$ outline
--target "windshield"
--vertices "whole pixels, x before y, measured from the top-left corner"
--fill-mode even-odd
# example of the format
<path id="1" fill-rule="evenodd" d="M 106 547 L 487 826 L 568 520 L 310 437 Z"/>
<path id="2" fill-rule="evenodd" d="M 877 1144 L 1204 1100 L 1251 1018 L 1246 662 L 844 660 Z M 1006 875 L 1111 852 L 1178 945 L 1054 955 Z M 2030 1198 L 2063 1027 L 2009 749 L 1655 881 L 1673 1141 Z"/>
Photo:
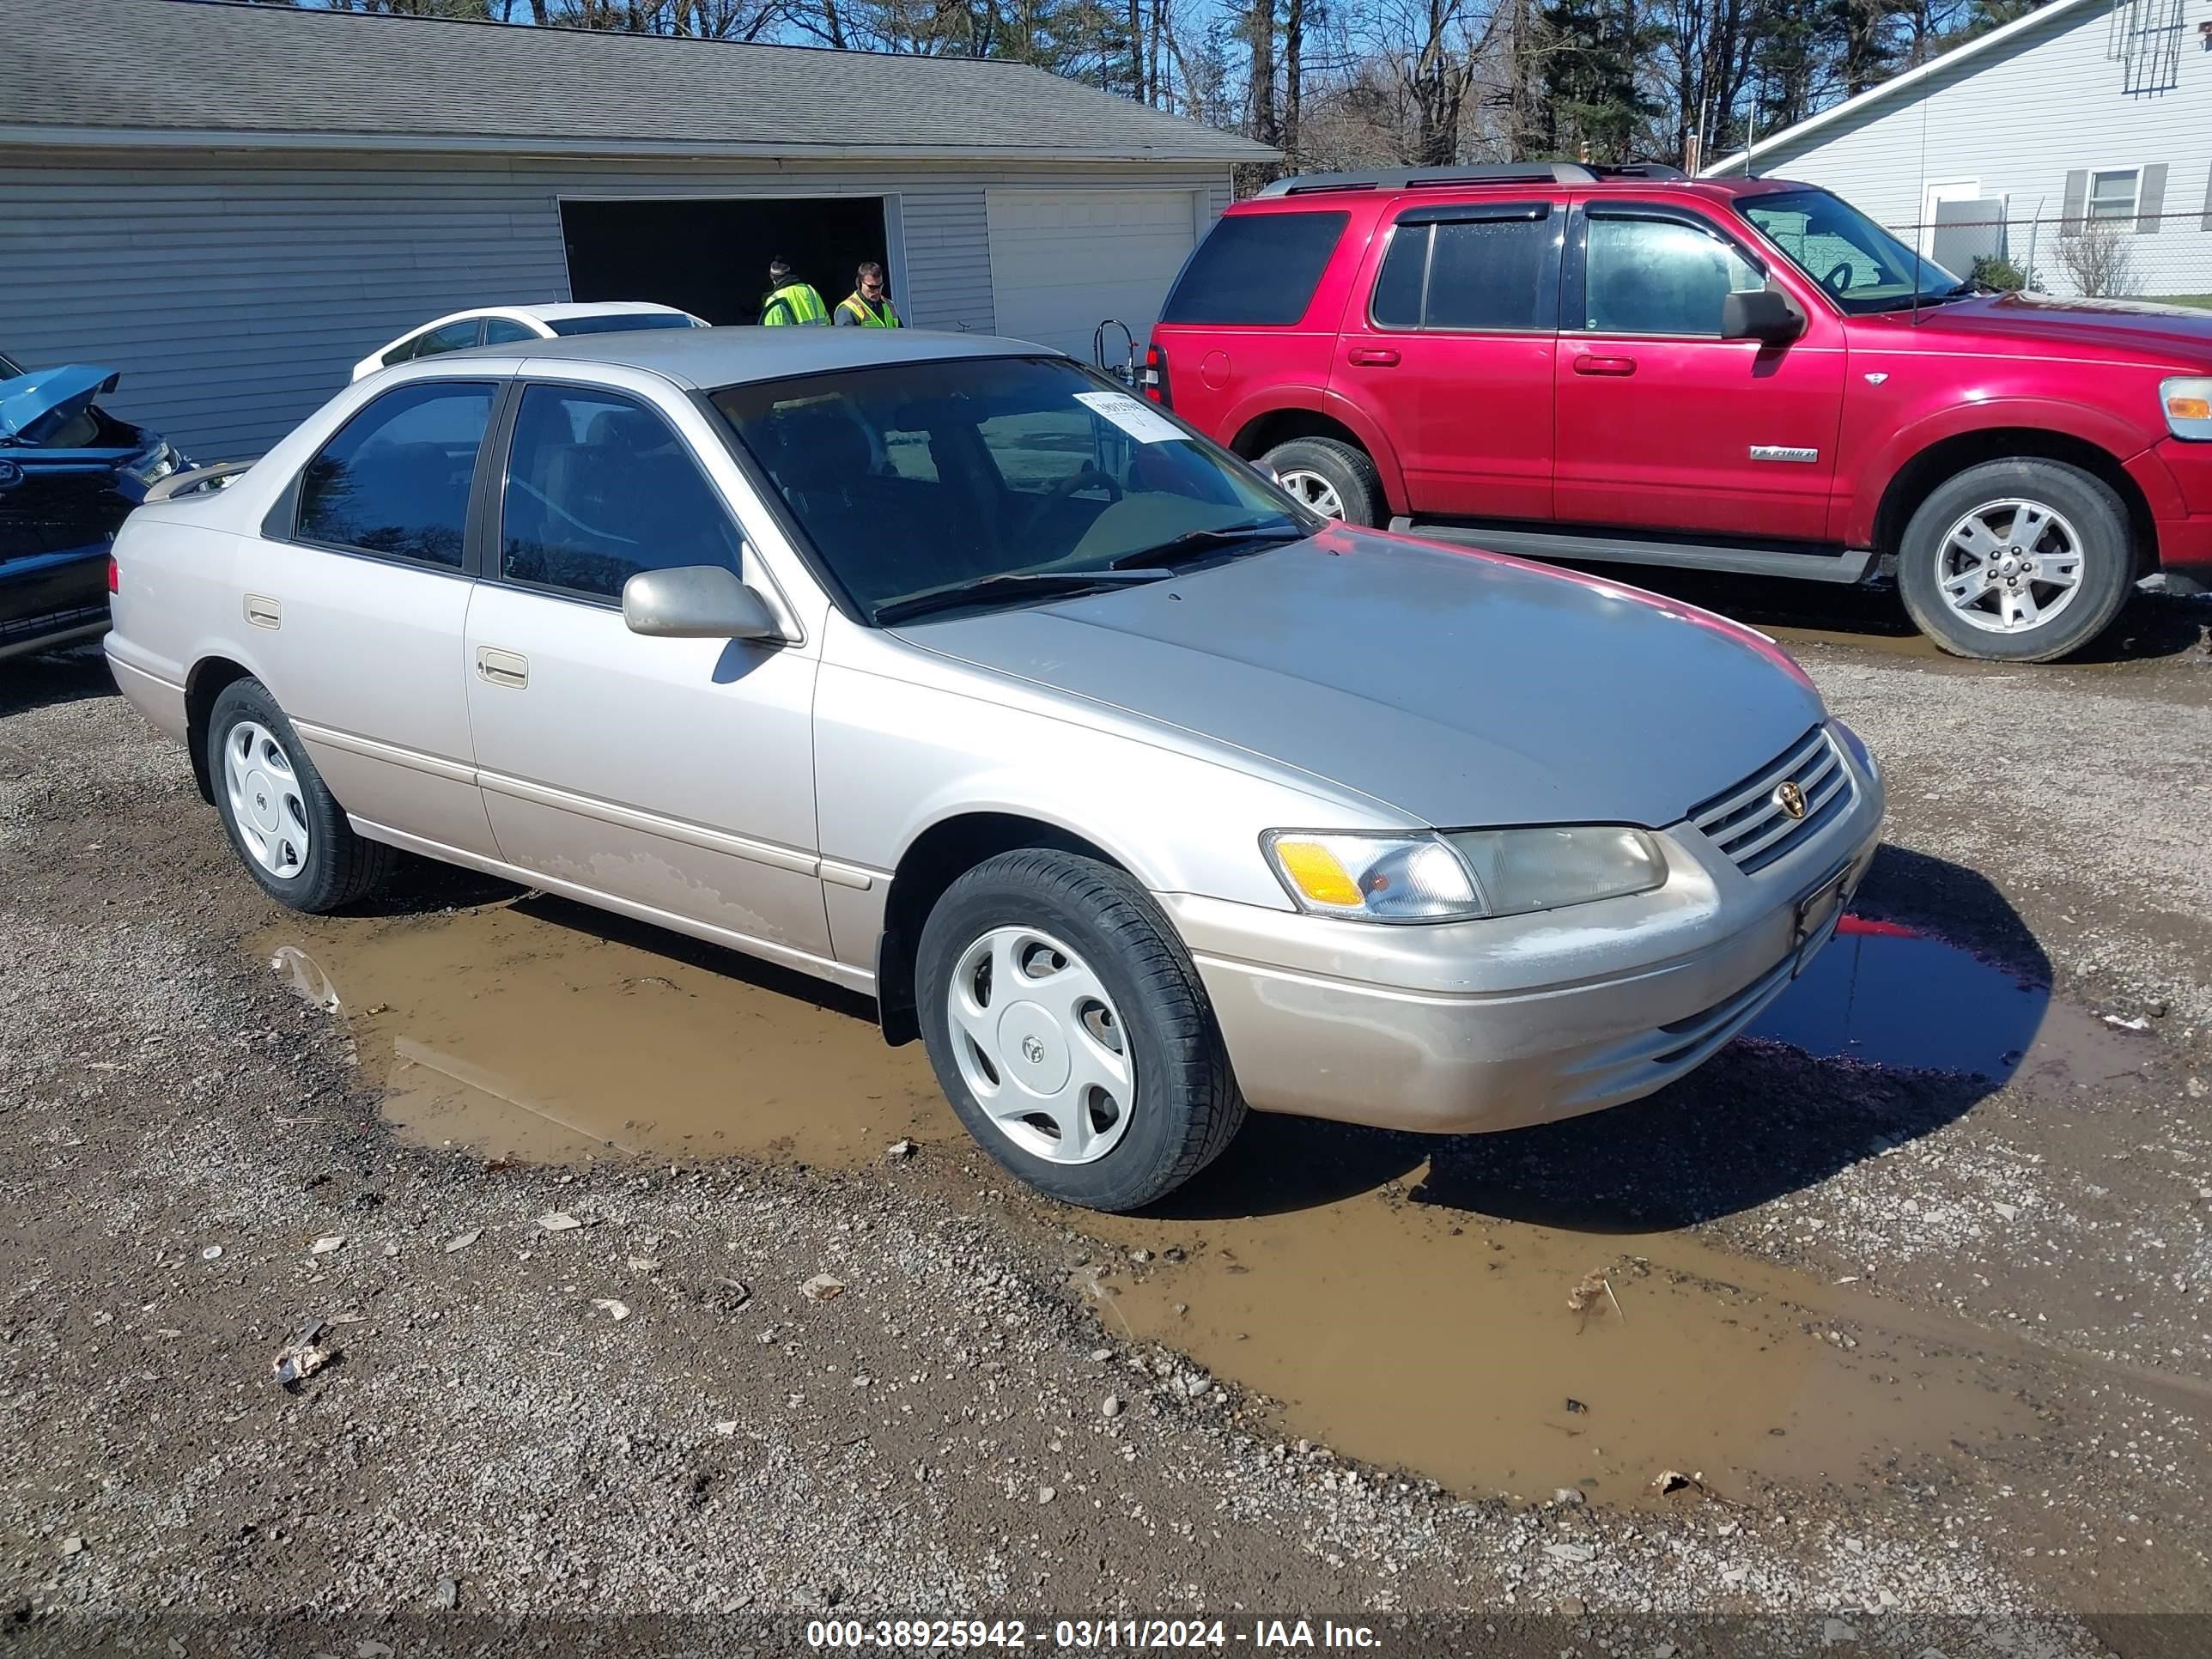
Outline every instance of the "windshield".
<path id="1" fill-rule="evenodd" d="M 980 358 L 905 363 L 726 388 L 712 398 L 777 489 L 831 573 L 874 621 L 951 607 L 975 588 L 974 605 L 1000 605 L 1128 578 L 1139 562 L 1158 570 L 1237 556 L 1318 526 L 1243 462 L 1065 358 Z"/>
<path id="2" fill-rule="evenodd" d="M 1826 191 L 1807 190 L 1740 198 L 1736 210 L 1809 277 L 1821 284 L 1848 314 L 1863 314 L 1904 308 L 1958 297 L 1964 287 L 1958 277 L 1905 245 L 1856 209 Z"/>
<path id="3" fill-rule="evenodd" d="M 0 380 L 20 377 L 23 372 L 15 363 L 3 354 L 0 354 Z"/>
<path id="4" fill-rule="evenodd" d="M 685 328 L 697 326 L 688 314 L 663 313 L 638 313 L 592 315 L 549 319 L 546 324 L 557 336 L 570 336 L 662 328 Z"/>

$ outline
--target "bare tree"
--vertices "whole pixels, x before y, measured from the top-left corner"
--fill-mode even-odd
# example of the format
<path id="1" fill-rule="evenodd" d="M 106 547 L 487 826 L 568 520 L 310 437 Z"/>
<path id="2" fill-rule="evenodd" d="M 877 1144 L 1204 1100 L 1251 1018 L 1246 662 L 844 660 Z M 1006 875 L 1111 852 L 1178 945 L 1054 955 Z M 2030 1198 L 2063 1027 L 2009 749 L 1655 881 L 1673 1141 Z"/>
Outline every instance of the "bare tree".
<path id="1" fill-rule="evenodd" d="M 2057 246 L 2057 262 L 2082 296 L 2094 297 L 2125 297 L 2141 293 L 2142 283 L 2136 267 L 2130 227 L 2110 223 L 2086 223 L 2075 233 L 2060 237 Z"/>

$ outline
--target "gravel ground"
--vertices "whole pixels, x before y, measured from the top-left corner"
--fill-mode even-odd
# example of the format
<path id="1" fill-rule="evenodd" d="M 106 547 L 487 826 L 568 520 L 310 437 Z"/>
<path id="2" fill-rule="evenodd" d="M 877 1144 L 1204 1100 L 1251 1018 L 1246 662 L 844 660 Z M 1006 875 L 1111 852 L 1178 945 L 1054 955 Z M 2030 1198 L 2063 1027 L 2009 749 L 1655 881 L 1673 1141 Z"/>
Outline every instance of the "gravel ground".
<path id="1" fill-rule="evenodd" d="M 1625 1507 L 1443 1488 L 1418 1469 L 1367 1468 L 1299 1437 L 1295 1413 L 1127 1331 L 1080 1287 L 1127 1265 L 1082 1216 L 1035 1201 L 949 1138 L 905 1160 L 831 1170 L 767 1160 L 538 1168 L 405 1145 L 387 1130 L 345 1022 L 289 995 L 240 946 L 273 913 L 232 862 L 180 753 L 143 727 L 84 656 L 8 665 L 0 691 L 0 1604 L 26 1650 L 400 1653 L 440 1650 L 803 1650 L 808 1620 L 1011 1619 L 1049 1638 L 1054 1620 L 1222 1620 L 1226 1646 L 1261 1645 L 1266 1619 L 1359 1625 L 1395 1653 L 2185 1654 L 2212 1642 L 2204 1359 L 2212 1156 L 2203 1128 L 2212 1062 L 2212 879 L 2201 846 L 2211 815 L 2212 659 L 2189 643 L 2094 667 L 1996 671 L 1891 652 L 1873 635 L 1790 642 L 1890 769 L 1892 837 L 1860 906 L 2046 979 L 2081 1026 L 2141 1017 L 2124 1075 L 1978 1088 L 1746 1043 L 1655 1102 L 1526 1135 L 1419 1146 L 1415 1197 L 1505 1233 L 1680 1225 L 1751 1266 L 1851 1285 L 1869 1322 L 1950 1356 L 2038 1425 L 2033 1433 L 1853 1483 L 1761 1483 L 1747 1498 L 1686 1490 Z M 270 1369 L 289 1335 L 318 1320 L 330 1363 L 289 1389 Z M 2196 612 L 2176 606 L 2153 631 L 2185 641 Z"/>

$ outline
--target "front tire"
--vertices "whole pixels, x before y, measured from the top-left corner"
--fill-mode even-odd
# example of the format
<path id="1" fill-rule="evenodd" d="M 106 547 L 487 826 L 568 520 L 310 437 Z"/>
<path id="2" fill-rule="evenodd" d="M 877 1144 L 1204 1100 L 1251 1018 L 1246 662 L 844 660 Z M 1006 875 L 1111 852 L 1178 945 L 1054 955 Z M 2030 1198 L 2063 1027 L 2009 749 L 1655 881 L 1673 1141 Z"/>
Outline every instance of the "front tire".
<path id="1" fill-rule="evenodd" d="M 1899 550 L 1899 589 L 1916 624 L 1946 651 L 1961 656 L 2001 661 L 2039 662 L 2062 658 L 2087 645 L 2110 625 L 2124 605 L 2136 572 L 2126 505 L 2103 479 L 2067 463 L 2016 459 L 1974 466 L 1939 485 L 1911 518 Z"/>
<path id="2" fill-rule="evenodd" d="M 208 770 L 218 814 L 247 872 L 267 893 L 291 909 L 319 914 L 343 908 L 375 890 L 386 880 L 396 856 L 391 848 L 356 836 L 319 775 L 289 721 L 263 684 L 246 678 L 222 689 L 210 712 L 207 738 Z"/>
<path id="3" fill-rule="evenodd" d="M 1200 980 L 1181 941 L 1146 892 L 1124 872 L 1092 858 L 1030 848 L 993 857 L 955 881 L 933 908 L 920 938 L 917 987 L 925 1042 L 939 1084 L 974 1138 L 1009 1171 L 1045 1194 L 1087 1208 L 1119 1212 L 1150 1204 L 1189 1181 L 1231 1143 L 1246 1113 Z"/>
<path id="4" fill-rule="evenodd" d="M 1331 438 L 1299 438 L 1277 446 L 1261 456 L 1261 463 L 1273 471 L 1285 489 L 1322 515 L 1366 528 L 1379 524 L 1385 502 L 1378 472 L 1371 459 L 1358 448 Z"/>

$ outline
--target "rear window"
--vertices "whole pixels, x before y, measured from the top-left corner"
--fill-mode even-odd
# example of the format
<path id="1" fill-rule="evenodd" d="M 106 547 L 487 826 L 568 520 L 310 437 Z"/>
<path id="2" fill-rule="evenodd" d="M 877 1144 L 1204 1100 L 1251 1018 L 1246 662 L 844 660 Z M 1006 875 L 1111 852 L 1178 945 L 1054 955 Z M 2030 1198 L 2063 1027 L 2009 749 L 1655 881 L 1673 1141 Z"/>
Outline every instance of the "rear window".
<path id="1" fill-rule="evenodd" d="M 1162 323 L 1239 325 L 1287 325 L 1301 320 L 1349 219 L 1343 210 L 1231 215 L 1218 221 L 1189 260 L 1162 311 Z"/>
<path id="2" fill-rule="evenodd" d="M 690 316 L 682 313 L 641 313 L 592 315 L 549 319 L 546 325 L 559 337 L 667 328 L 689 328 L 696 325 Z"/>

